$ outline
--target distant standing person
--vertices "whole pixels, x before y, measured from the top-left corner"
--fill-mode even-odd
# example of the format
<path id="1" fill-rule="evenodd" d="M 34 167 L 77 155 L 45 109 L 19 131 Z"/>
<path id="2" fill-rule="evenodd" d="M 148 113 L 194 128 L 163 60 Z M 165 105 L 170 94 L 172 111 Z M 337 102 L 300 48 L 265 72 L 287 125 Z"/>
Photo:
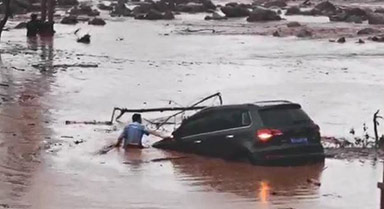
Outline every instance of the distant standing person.
<path id="1" fill-rule="evenodd" d="M 124 129 L 120 136 L 119 136 L 117 144 L 116 142 L 116 147 L 120 147 L 122 142 L 123 142 L 123 148 L 132 147 L 144 148 L 142 141 L 143 136 L 151 134 L 159 137 L 163 139 L 168 137 L 163 136 L 155 131 L 153 131 L 146 129 L 144 125 L 140 124 L 142 123 L 142 119 L 140 114 L 134 114 L 132 117 L 132 123 L 128 124 Z"/>
<path id="2" fill-rule="evenodd" d="M 26 29 L 27 27 L 27 37 L 34 37 L 39 33 L 40 27 L 40 22 L 37 18 L 37 15 L 35 14 L 31 14 L 31 19 L 27 24 Z"/>

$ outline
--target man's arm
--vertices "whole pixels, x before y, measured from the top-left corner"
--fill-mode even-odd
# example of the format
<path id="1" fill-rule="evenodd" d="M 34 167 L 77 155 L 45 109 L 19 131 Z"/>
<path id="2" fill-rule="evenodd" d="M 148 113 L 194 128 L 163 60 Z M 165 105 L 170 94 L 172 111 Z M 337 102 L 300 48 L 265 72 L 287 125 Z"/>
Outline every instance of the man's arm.
<path id="1" fill-rule="evenodd" d="M 120 147 L 122 142 L 125 137 L 125 127 L 123 131 L 118 138 L 117 143 L 115 145 L 116 147 Z"/>
<path id="2" fill-rule="evenodd" d="M 153 130 L 148 130 L 148 133 L 161 138 L 163 139 L 168 137 L 166 136 L 165 136 L 158 132 Z"/>

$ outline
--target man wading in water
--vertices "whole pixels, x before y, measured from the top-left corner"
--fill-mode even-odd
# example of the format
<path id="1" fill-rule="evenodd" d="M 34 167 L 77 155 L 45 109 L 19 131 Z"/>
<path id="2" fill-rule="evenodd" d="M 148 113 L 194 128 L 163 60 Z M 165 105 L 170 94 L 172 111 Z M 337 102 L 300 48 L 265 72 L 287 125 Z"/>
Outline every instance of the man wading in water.
<path id="1" fill-rule="evenodd" d="M 124 129 L 120 136 L 119 135 L 118 141 L 115 146 L 120 147 L 121 146 L 121 142 L 124 140 L 123 144 L 123 148 L 133 147 L 134 148 L 145 148 L 142 144 L 142 139 L 144 134 L 147 135 L 151 134 L 159 137 L 163 139 L 166 138 L 172 138 L 163 136 L 155 131 L 147 130 L 144 125 L 140 124 L 142 123 L 141 115 L 139 114 L 134 114 L 132 117 L 132 123 L 128 124 Z"/>

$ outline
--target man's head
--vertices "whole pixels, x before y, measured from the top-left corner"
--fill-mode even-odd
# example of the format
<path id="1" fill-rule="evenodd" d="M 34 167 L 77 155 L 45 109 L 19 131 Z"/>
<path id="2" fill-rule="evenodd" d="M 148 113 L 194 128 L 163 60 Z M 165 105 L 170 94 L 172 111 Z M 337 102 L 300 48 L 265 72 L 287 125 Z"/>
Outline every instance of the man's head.
<path id="1" fill-rule="evenodd" d="M 141 114 L 139 114 L 135 113 L 134 115 L 133 113 L 132 120 L 134 122 L 136 122 L 141 123 L 142 121 Z"/>
<path id="2" fill-rule="evenodd" d="M 35 13 L 31 14 L 31 20 L 37 20 L 37 14 L 33 14 Z"/>

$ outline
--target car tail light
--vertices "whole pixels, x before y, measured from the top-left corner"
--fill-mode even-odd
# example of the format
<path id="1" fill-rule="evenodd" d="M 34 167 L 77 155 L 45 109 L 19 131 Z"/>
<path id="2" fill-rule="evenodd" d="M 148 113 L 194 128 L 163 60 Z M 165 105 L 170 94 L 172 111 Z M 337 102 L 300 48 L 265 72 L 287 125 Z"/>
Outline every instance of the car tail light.
<path id="1" fill-rule="evenodd" d="M 257 136 L 259 140 L 265 142 L 271 139 L 272 137 L 277 136 L 283 135 L 282 131 L 281 131 L 277 129 L 261 129 L 257 131 Z"/>

